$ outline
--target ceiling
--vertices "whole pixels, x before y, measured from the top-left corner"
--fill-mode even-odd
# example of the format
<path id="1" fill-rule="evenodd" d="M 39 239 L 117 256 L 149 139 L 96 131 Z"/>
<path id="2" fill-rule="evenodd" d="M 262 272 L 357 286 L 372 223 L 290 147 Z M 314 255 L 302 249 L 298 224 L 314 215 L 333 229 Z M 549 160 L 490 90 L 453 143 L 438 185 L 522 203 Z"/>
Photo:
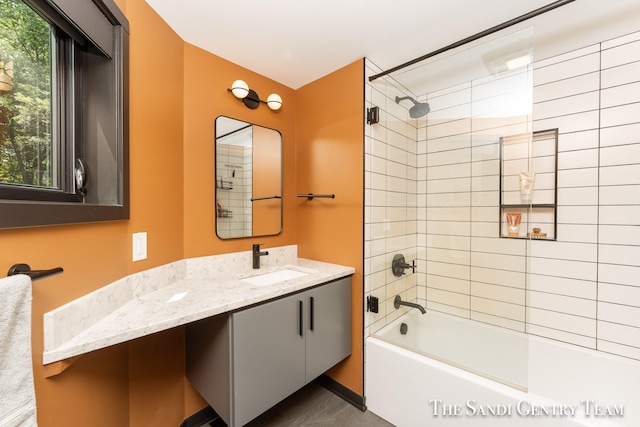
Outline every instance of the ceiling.
<path id="1" fill-rule="evenodd" d="M 523 1 L 503 0 L 449 0 L 445 1 L 413 0 L 388 1 L 374 0 L 146 0 L 149 5 L 170 25 L 183 40 L 223 58 L 274 80 L 295 90 L 365 56 L 382 69 L 388 69 L 551 3 L 553 0 L 527 0 Z"/>
<path id="2" fill-rule="evenodd" d="M 553 3 L 553 0 L 452 0 L 442 1 L 420 0 L 187 0 L 145 0 L 168 24 L 185 41 L 291 88 L 296 89 L 364 57 L 384 71 Z M 536 60 L 541 53 L 556 54 L 574 49 L 573 41 L 580 39 L 579 47 L 591 42 L 582 36 L 587 28 L 597 36 L 594 43 L 611 36 L 602 28 L 606 25 L 624 33 L 638 30 L 637 22 L 640 17 L 640 0 L 618 0 L 606 2 L 599 0 L 576 0 L 521 24 L 519 30 L 535 24 L 535 44 Z M 543 52 L 552 45 L 557 52 Z M 507 31 L 514 32 L 517 26 Z"/>

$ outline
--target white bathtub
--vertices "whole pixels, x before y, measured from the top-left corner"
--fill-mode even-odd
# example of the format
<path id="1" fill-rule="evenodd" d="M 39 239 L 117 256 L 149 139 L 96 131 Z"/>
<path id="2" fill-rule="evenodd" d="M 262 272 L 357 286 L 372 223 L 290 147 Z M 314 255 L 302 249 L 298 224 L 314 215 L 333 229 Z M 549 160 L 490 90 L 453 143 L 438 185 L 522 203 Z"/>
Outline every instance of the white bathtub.
<path id="1" fill-rule="evenodd" d="M 366 340 L 365 377 L 365 396 L 368 409 L 398 427 L 421 426 L 521 426 L 640 426 L 640 362 L 495 327 L 431 311 L 422 316 L 416 309 L 411 311 Z M 399 333 L 401 322 L 409 325 L 406 336 Z"/>

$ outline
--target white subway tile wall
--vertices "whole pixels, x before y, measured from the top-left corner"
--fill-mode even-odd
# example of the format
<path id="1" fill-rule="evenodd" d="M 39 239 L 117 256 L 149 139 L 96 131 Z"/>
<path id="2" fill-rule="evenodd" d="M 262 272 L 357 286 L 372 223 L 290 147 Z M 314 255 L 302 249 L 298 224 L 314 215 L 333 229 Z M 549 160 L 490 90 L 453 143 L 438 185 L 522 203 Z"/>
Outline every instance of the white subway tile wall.
<path id="1" fill-rule="evenodd" d="M 222 238 L 230 238 L 246 236 L 251 234 L 252 226 L 252 208 L 246 201 L 246 194 L 251 194 L 252 173 L 251 148 L 246 148 L 233 145 L 217 144 L 216 167 L 216 212 L 217 216 L 216 221 L 217 234 Z"/>
<path id="2" fill-rule="evenodd" d="M 421 199 L 418 184 L 418 168 L 425 169 L 425 158 L 418 153 L 417 120 L 409 119 L 408 107 L 412 106 L 411 101 L 395 102 L 395 97 L 410 95 L 391 81 L 384 79 L 367 86 L 367 105 L 380 107 L 380 122 L 373 126 L 367 126 L 365 147 L 365 295 L 379 298 L 379 313 L 366 312 L 365 335 L 371 330 L 377 330 L 406 310 L 396 310 L 393 306 L 394 295 L 400 295 L 405 301 L 416 301 L 418 275 L 409 271 L 401 277 L 394 276 L 391 270 L 391 263 L 395 254 L 403 254 L 407 263 L 418 260 L 417 245 L 420 231 L 418 227 L 418 204 Z M 375 66 L 368 62 L 367 71 L 369 75 L 380 72 Z"/>
<path id="3" fill-rule="evenodd" d="M 367 107 L 380 107 L 380 123 L 366 127 L 365 182 L 365 295 L 380 298 L 380 313 L 365 313 L 365 336 L 379 329 L 406 310 L 394 310 L 392 301 L 395 294 L 435 310 L 640 360 L 640 32 L 536 62 L 533 73 L 533 123 L 526 118 L 492 119 L 509 94 L 526 82 L 527 74 L 469 82 L 418 98 L 429 103 L 432 110 L 425 119 L 409 119 L 406 104 L 395 104 L 395 96 L 411 94 L 388 77 L 367 84 Z M 558 128 L 557 185 L 557 241 L 520 240 L 499 238 L 499 136 L 514 134 Z M 390 273 L 391 260 L 397 252 L 418 263 L 417 273 L 397 278 Z M 367 60 L 367 75 L 382 71 Z M 523 170 L 521 165 L 513 165 L 514 171 Z M 537 165 L 549 169 L 547 163 Z"/>
<path id="4" fill-rule="evenodd" d="M 640 286 L 640 216 L 640 136 L 637 132 L 640 122 L 640 32 L 602 44 L 601 70 L 601 118 L 599 208 L 598 274 L 597 323 L 596 337 L 597 349 L 635 358 L 640 358 L 640 301 L 638 297 Z"/>

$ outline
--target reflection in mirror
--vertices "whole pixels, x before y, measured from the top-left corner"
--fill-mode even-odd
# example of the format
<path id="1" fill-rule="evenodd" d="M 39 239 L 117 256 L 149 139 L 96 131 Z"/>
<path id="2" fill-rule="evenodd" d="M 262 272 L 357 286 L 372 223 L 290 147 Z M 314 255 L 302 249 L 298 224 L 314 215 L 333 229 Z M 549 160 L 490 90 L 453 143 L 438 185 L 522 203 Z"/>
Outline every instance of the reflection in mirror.
<path id="1" fill-rule="evenodd" d="M 215 127 L 216 136 L 215 140 L 216 214 L 216 230 L 218 237 L 225 239 L 273 235 L 280 234 L 282 227 L 282 143 L 281 135 L 278 131 L 227 117 L 221 116 L 216 118 Z"/>

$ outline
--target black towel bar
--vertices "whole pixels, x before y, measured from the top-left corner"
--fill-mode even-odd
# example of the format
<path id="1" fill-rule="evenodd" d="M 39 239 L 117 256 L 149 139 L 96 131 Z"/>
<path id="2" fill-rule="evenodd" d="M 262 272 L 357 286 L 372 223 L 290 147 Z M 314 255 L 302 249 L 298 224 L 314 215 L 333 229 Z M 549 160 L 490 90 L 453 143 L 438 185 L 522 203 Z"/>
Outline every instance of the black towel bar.
<path id="1" fill-rule="evenodd" d="M 308 200 L 312 200 L 315 198 L 335 198 L 335 194 L 316 194 L 310 193 L 308 194 L 298 194 L 297 197 L 304 197 L 308 199 Z"/>
<path id="2" fill-rule="evenodd" d="M 47 270 L 31 270 L 31 268 L 28 264 L 20 263 L 11 266 L 6 276 L 11 276 L 19 274 L 24 274 L 29 276 L 33 280 L 56 274 L 64 272 L 62 267 L 58 267 Z"/>
<path id="3" fill-rule="evenodd" d="M 264 197 L 253 198 L 249 199 L 253 202 L 254 201 L 266 200 L 271 199 L 280 199 L 283 197 L 276 195 L 272 196 L 268 196 Z"/>

